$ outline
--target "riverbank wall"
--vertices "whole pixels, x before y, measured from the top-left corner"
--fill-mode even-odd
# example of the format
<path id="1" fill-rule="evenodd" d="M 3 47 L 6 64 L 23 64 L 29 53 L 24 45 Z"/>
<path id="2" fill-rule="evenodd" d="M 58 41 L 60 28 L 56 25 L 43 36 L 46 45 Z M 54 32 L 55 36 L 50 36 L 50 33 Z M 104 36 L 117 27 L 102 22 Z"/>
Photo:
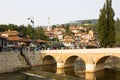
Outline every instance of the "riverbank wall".
<path id="1" fill-rule="evenodd" d="M 23 52 L 23 55 L 20 54 L 20 52 L 0 52 L 0 73 L 13 72 L 19 70 L 23 68 L 28 68 L 33 66 L 37 66 L 41 64 L 41 59 L 40 61 L 39 53 L 27 52 Z"/>

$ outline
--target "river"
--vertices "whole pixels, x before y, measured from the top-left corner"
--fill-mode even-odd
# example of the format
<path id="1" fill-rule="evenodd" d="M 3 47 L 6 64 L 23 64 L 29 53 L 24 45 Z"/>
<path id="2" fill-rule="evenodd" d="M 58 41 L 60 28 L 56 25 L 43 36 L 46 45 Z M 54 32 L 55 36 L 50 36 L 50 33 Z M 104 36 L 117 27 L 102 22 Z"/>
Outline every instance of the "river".
<path id="1" fill-rule="evenodd" d="M 111 70 L 109 69 L 102 71 L 94 73 L 85 73 L 81 71 L 77 70 L 74 68 L 58 69 L 55 68 L 55 65 L 47 65 L 43 66 L 40 66 L 31 68 L 30 70 L 26 70 L 25 72 L 21 72 L 9 73 L 0 74 L 0 80 L 120 80 L 120 71 L 118 70 Z"/>

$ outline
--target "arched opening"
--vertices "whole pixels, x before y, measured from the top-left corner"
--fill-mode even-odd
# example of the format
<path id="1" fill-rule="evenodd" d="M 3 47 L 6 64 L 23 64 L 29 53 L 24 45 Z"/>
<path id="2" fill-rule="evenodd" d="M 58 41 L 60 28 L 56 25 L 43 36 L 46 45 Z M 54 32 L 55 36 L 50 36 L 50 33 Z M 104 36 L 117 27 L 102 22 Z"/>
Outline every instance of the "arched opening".
<path id="1" fill-rule="evenodd" d="M 109 56 L 105 56 L 99 59 L 97 63 L 96 64 L 96 68 L 95 68 L 97 72 L 95 73 L 96 79 L 105 80 L 111 79 L 112 80 L 116 80 L 120 78 L 119 75 L 120 77 L 120 58 L 115 56 L 111 56 L 113 55 Z"/>
<path id="2" fill-rule="evenodd" d="M 82 77 L 84 75 L 85 67 L 85 63 L 82 58 L 81 58 L 77 56 L 70 56 L 65 62 L 64 67 L 65 65 L 65 70 L 64 71 L 66 75 L 73 76 L 78 76 L 78 75 Z"/>
<path id="3" fill-rule="evenodd" d="M 96 66 L 95 70 L 98 71 L 104 70 L 107 69 L 119 69 L 120 67 L 120 58 L 119 57 L 111 56 L 105 56 L 101 58 L 100 58 L 96 64 Z"/>
<path id="4" fill-rule="evenodd" d="M 42 61 L 42 64 L 45 65 L 52 64 L 56 64 L 56 61 L 52 56 L 48 55 L 49 56 L 45 56 Z"/>
<path id="5" fill-rule="evenodd" d="M 48 55 L 49 56 L 45 56 L 42 61 L 42 70 L 45 71 L 49 72 L 56 73 L 56 69 L 57 65 L 56 67 L 57 63 L 56 61 L 52 56 Z"/>
<path id="6" fill-rule="evenodd" d="M 68 67 L 73 67 L 76 59 L 79 57 L 77 56 L 70 56 L 65 62 L 64 66 L 65 68 Z"/>

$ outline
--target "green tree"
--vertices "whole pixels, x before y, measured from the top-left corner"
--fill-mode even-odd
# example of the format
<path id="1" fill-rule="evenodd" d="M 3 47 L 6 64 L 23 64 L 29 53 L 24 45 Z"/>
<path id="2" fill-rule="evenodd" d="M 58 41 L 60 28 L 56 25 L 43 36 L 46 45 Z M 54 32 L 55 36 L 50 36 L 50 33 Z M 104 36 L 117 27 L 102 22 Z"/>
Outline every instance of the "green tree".
<path id="1" fill-rule="evenodd" d="M 52 29 L 56 28 L 56 25 L 52 25 Z"/>
<path id="2" fill-rule="evenodd" d="M 4 24 L 0 25 L 0 32 L 4 32 L 4 31 L 8 30 L 8 25 L 2 25 Z"/>
<path id="3" fill-rule="evenodd" d="M 27 28 L 27 36 L 28 36 L 32 39 L 34 39 L 34 30 L 31 25 L 28 25 Z"/>
<path id="4" fill-rule="evenodd" d="M 18 30 L 18 26 L 13 24 L 7 24 L 9 25 L 3 24 L 1 25 L 0 26 L 0 32 L 2 32 L 6 31 L 10 29 L 11 30 Z"/>
<path id="5" fill-rule="evenodd" d="M 18 28 L 18 26 L 14 24 L 9 24 L 8 27 L 8 29 L 13 30 L 17 30 Z"/>
<path id="6" fill-rule="evenodd" d="M 41 27 L 36 27 L 35 30 L 35 36 L 34 34 L 36 40 L 37 39 L 48 40 L 48 38 L 49 37 L 45 36 L 45 32 L 43 28 Z"/>
<path id="7" fill-rule="evenodd" d="M 26 26 L 22 25 L 21 24 L 18 28 L 19 35 L 20 37 L 24 37 L 24 39 L 27 35 L 27 31 L 26 33 L 27 30 Z"/>
<path id="8" fill-rule="evenodd" d="M 98 36 L 100 43 L 101 47 L 113 47 L 115 43 L 115 33 L 114 18 L 114 12 L 112 8 L 112 0 L 106 0 L 106 2 L 103 7 L 100 11 L 100 14 L 98 22 Z"/>
<path id="9" fill-rule="evenodd" d="M 68 24 L 64 25 L 64 26 L 66 33 L 66 35 L 71 35 L 71 37 L 74 33 L 70 31 L 69 26 L 70 28 L 70 24 Z"/>
<path id="10" fill-rule="evenodd" d="M 120 21 L 118 17 L 116 21 L 115 20 L 115 24 L 116 36 L 116 44 L 117 42 L 120 46 Z"/>

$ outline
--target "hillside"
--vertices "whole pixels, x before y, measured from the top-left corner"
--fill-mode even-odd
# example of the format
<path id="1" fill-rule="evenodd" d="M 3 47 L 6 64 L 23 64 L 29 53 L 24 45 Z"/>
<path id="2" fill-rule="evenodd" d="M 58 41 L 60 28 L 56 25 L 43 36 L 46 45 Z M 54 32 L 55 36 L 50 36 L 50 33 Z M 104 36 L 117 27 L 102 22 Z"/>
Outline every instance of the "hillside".
<path id="1" fill-rule="evenodd" d="M 70 21 L 71 24 L 96 24 L 98 21 L 98 19 L 85 19 L 87 20 L 82 20 Z"/>

